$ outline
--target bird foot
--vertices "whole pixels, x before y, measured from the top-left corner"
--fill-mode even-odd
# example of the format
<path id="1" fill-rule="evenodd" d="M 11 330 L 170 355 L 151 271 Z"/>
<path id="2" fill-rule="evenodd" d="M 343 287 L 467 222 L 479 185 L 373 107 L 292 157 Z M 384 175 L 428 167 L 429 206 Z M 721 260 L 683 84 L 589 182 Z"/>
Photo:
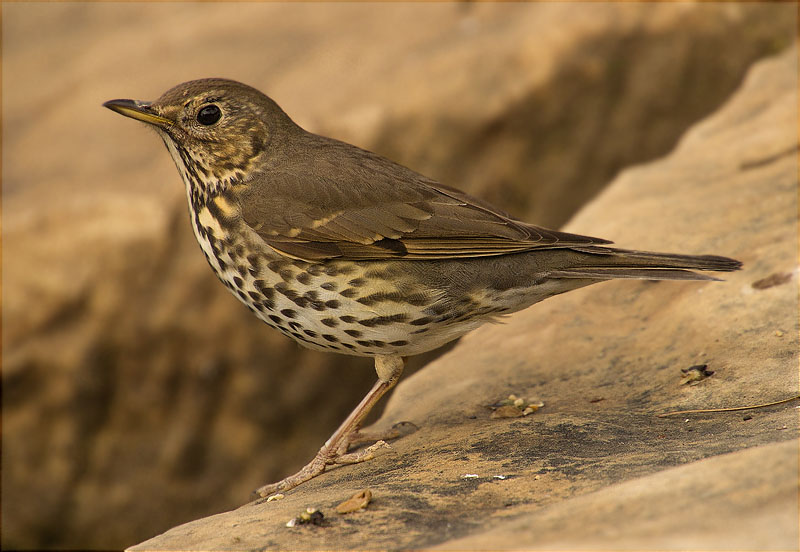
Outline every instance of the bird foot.
<path id="1" fill-rule="evenodd" d="M 296 473 L 285 478 L 275 483 L 263 486 L 254 491 L 252 498 L 259 502 L 274 494 L 289 490 L 323 473 L 328 465 L 342 465 L 359 463 L 373 459 L 382 449 L 392 449 L 385 439 L 395 439 L 415 432 L 419 428 L 411 422 L 399 422 L 386 431 L 382 432 L 364 432 L 356 430 L 347 435 L 337 448 L 328 443 L 322 447 L 313 460 Z M 372 441 L 373 444 L 363 449 L 351 453 L 347 452 L 350 446 Z"/>
<path id="2" fill-rule="evenodd" d="M 378 451 L 382 449 L 391 449 L 391 446 L 383 440 L 379 440 L 370 446 L 352 453 L 339 454 L 333 459 L 333 463 L 338 464 L 351 464 L 358 463 L 373 459 Z"/>
<path id="3" fill-rule="evenodd" d="M 366 438 L 371 441 L 374 436 L 359 432 L 360 425 L 375 403 L 390 389 L 396 384 L 402 372 L 404 362 L 402 358 L 396 355 L 385 355 L 375 357 L 375 367 L 379 378 L 372 388 L 317 453 L 313 460 L 296 473 L 278 482 L 261 487 L 254 492 L 254 498 L 265 499 L 274 494 L 289 490 L 323 473 L 328 465 L 337 464 L 347 464 L 365 461 L 374 457 L 377 450 L 388 446 L 383 439 L 361 451 L 348 454 L 348 449 L 351 444 L 362 441 Z M 406 422 L 394 426 L 390 431 L 393 438 L 414 431 L 416 426 Z"/>
<path id="4" fill-rule="evenodd" d="M 255 499 L 257 503 L 262 502 L 274 494 L 289 490 L 314 477 L 324 472 L 325 468 L 329 463 L 327 446 L 323 446 L 311 462 L 306 465 L 298 472 L 285 478 L 278 482 L 262 486 L 253 492 L 251 496 L 251 500 Z"/>

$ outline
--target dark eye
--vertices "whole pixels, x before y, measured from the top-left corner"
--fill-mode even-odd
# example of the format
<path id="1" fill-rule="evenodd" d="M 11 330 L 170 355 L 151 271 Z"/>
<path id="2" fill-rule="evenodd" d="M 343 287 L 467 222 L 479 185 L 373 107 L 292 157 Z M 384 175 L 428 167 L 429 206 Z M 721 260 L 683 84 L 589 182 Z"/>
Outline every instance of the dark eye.
<path id="1" fill-rule="evenodd" d="M 197 120 L 200 124 L 208 126 L 212 125 L 220 119 L 221 115 L 221 111 L 218 106 L 212 104 L 205 106 L 198 112 L 197 116 Z"/>

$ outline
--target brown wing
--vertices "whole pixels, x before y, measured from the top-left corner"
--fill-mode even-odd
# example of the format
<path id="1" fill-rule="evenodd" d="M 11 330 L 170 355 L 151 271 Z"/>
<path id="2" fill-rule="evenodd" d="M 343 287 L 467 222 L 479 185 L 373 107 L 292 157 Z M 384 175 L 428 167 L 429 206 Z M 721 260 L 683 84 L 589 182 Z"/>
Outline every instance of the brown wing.
<path id="1" fill-rule="evenodd" d="M 484 202 L 454 189 L 441 185 L 397 164 L 371 153 L 340 142 L 310 135 L 314 138 L 313 147 L 304 148 L 289 161 L 257 175 L 235 193 L 245 221 L 273 248 L 289 256 L 311 261 L 337 258 L 356 259 L 384 259 L 388 258 L 427 259 L 459 258 L 498 255 L 535 249 L 611 243 L 605 240 L 543 229 L 514 219 Z"/>

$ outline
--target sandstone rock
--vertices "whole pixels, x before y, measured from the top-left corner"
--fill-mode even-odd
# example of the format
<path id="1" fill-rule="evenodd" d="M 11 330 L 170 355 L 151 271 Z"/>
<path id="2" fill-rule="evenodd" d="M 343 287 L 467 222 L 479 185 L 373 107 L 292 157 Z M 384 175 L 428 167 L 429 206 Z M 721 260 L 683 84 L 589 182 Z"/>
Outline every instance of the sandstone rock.
<path id="1" fill-rule="evenodd" d="M 395 443 L 393 452 L 366 463 L 337 468 L 288 493 L 282 500 L 255 504 L 185 524 L 132 548 L 138 550 L 207 549 L 211 550 L 360 548 L 531 549 L 643 548 L 648 549 L 791 549 L 798 543 L 797 401 L 752 410 L 656 417 L 675 410 L 756 405 L 795 396 L 798 390 L 797 247 L 797 49 L 755 66 L 739 92 L 718 112 L 692 129 L 668 158 L 626 171 L 566 226 L 571 231 L 596 231 L 629 246 L 729 254 L 745 262 L 745 269 L 719 282 L 611 282 L 569 293 L 512 316 L 504 324 L 481 328 L 466 337 L 450 352 L 399 385 L 377 427 L 408 419 L 421 429 Z M 540 397 L 546 406 L 528 417 L 493 421 L 487 406 L 510 394 Z M 369 509 L 350 517 L 333 515 L 334 505 L 366 486 L 373 492 Z M 285 521 L 309 506 L 326 513 L 324 526 L 284 527 Z M 714 374 L 695 385 L 681 385 L 681 368 L 704 362 Z M 752 285 L 773 274 L 791 274 L 770 287 Z"/>
<path id="2" fill-rule="evenodd" d="M 752 60 L 785 47 L 795 32 L 791 5 L 591 5 L 577 11 L 568 5 L 532 4 L 498 5 L 102 4 L 8 4 L 3 6 L 3 492 L 2 547 L 116 548 L 135 542 L 180 522 L 240 505 L 252 488 L 287 473 L 311 455 L 375 378 L 367 361 L 307 352 L 265 328 L 230 296 L 208 270 L 191 235 L 178 176 L 157 138 L 99 108 L 102 101 L 121 96 L 151 98 L 184 79 L 215 75 L 237 78 L 266 90 L 304 126 L 377 150 L 448 183 L 468 188 L 540 224 L 559 224 L 621 167 L 665 153 L 689 124 L 717 106 L 734 89 Z"/>

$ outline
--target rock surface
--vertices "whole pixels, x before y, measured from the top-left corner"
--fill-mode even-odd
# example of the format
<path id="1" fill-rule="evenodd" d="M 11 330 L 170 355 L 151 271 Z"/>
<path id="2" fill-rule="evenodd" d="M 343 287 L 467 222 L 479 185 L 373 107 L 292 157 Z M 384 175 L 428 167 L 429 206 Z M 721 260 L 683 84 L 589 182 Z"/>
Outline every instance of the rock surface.
<path id="1" fill-rule="evenodd" d="M 392 451 L 364 464 L 336 468 L 275 501 L 255 504 L 182 525 L 131 550 L 206 550 L 367 548 L 512 549 L 796 549 L 798 541 L 798 401 L 749 410 L 656 417 L 676 410 L 752 406 L 792 397 L 798 393 L 797 240 L 797 49 L 758 64 L 732 99 L 715 114 L 689 130 L 670 157 L 626 171 L 566 226 L 568 230 L 608 236 L 624 246 L 725 254 L 743 260 L 745 269 L 717 282 L 611 282 L 565 294 L 466 336 L 453 350 L 399 385 L 377 427 L 408 419 L 422 429 L 394 443 Z M 545 408 L 524 418 L 490 419 L 487 406 L 511 394 L 542 399 Z M 361 513 L 336 515 L 334 506 L 362 488 L 370 488 L 374 501 Z M 285 527 L 287 521 L 311 506 L 326 514 L 324 525 Z M 713 374 L 693 385 L 681 384 L 681 369 L 704 363 Z"/>
<path id="2" fill-rule="evenodd" d="M 367 361 L 304 351 L 260 324 L 222 288 L 206 266 L 187 224 L 183 192 L 176 172 L 158 138 L 98 106 L 114 97 L 152 98 L 181 80 L 216 75 L 237 78 L 267 91 L 305 127 L 374 149 L 449 184 L 474 191 L 529 220 L 557 226 L 622 167 L 666 154 L 686 127 L 715 108 L 732 92 L 753 60 L 781 50 L 791 43 L 796 23 L 791 5 L 682 5 L 592 4 L 578 10 L 567 4 L 264 4 L 9 3 L 3 5 L 3 353 L 2 548 L 120 548 L 185 521 L 240 505 L 254 487 L 287 473 L 309 458 L 375 377 Z M 694 232 L 673 232 L 667 237 L 647 233 L 656 249 Z M 620 243 L 645 246 L 641 239 L 617 234 Z M 684 240 L 675 249 L 695 250 Z"/>

